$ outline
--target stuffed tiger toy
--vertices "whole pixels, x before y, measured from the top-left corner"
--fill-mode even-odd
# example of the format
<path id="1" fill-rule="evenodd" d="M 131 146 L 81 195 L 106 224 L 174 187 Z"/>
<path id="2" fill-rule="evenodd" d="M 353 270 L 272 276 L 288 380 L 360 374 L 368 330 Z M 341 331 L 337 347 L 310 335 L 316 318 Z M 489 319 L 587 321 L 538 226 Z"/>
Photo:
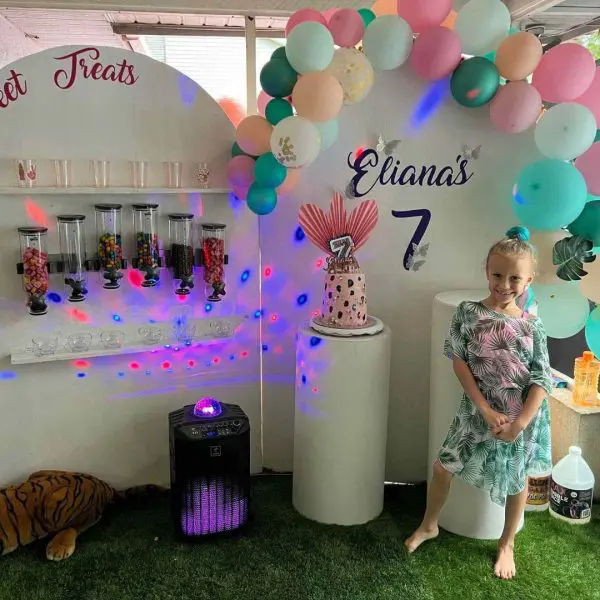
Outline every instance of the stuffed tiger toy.
<path id="1" fill-rule="evenodd" d="M 46 549 L 46 555 L 49 560 L 59 561 L 70 557 L 74 552 L 78 535 L 91 527 L 99 521 L 107 505 L 130 496 L 151 491 L 165 491 L 165 488 L 150 485 L 131 488 L 122 492 L 116 490 L 98 478 L 85 474 L 52 470 L 34 472 L 24 483 L 0 489 L 0 543 L 1 555 L 7 554 L 22 546 L 54 534 Z"/>

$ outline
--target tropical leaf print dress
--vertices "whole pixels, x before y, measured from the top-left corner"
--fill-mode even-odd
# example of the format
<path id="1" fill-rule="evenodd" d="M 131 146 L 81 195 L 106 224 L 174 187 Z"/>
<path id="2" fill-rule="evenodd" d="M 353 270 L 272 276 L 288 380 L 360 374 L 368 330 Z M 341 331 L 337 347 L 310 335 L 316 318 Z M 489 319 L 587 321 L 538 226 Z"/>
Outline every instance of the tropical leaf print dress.
<path id="1" fill-rule="evenodd" d="M 480 302 L 464 302 L 459 305 L 452 321 L 448 338 L 445 342 L 444 353 L 450 358 L 459 357 L 469 366 L 482 393 L 493 409 L 508 416 L 511 422 L 521 414 L 530 386 L 536 383 L 550 395 L 553 388 L 545 333 L 542 323 L 537 317 L 525 313 L 523 317 L 512 317 L 493 311 Z M 492 500 L 503 507 L 507 495 L 519 494 L 524 488 L 527 475 L 534 475 L 551 469 L 550 419 L 547 397 L 543 402 L 537 415 L 514 442 L 508 443 L 494 438 L 480 412 L 470 398 L 463 394 L 459 408 L 440 450 L 439 461 L 449 471 L 460 476 L 468 483 L 489 491 Z"/>

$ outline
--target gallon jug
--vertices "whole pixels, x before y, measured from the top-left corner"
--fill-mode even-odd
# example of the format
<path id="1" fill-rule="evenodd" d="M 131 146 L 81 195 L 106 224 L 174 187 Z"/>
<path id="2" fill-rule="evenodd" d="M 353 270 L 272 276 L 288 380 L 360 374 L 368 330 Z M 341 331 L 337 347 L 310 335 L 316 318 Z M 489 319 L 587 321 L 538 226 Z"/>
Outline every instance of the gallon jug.
<path id="1" fill-rule="evenodd" d="M 528 490 L 525 510 L 529 512 L 532 511 L 543 511 L 549 508 L 550 487 L 551 471 L 549 471 L 528 477 Z"/>
<path id="2" fill-rule="evenodd" d="M 585 524 L 591 520 L 591 514 L 594 486 L 594 475 L 582 456 L 581 448 L 574 446 L 570 446 L 568 455 L 563 458 L 553 467 L 550 486 L 550 503 L 549 512 L 553 516 L 573 524 Z"/>
<path id="3" fill-rule="evenodd" d="M 598 402 L 598 385 L 600 374 L 600 362 L 594 358 L 594 354 L 586 350 L 581 357 L 575 359 L 574 374 L 573 402 L 578 405 L 587 406 L 595 406 Z"/>

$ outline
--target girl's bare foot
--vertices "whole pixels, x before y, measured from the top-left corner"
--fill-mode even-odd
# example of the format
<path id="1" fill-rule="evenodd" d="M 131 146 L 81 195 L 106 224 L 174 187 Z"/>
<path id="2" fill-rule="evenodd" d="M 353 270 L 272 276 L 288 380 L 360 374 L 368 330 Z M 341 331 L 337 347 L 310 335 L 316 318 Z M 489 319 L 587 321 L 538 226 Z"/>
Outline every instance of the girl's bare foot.
<path id="1" fill-rule="evenodd" d="M 516 567 L 514 557 L 514 545 L 501 542 L 498 547 L 498 552 L 494 570 L 496 576 L 505 580 L 511 580 L 516 574 Z"/>
<path id="2" fill-rule="evenodd" d="M 437 527 L 433 528 L 426 528 L 421 525 L 405 542 L 405 546 L 408 552 L 412 553 L 424 542 L 433 539 L 437 537 L 439 533 L 439 529 Z"/>

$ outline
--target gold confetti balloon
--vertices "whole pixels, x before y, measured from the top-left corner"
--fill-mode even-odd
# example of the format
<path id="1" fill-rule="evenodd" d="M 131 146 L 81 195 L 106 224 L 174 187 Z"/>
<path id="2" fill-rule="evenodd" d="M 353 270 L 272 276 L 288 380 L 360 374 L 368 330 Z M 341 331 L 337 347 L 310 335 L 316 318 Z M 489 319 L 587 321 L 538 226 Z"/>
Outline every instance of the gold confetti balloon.
<path id="1" fill-rule="evenodd" d="M 372 88 L 374 81 L 374 70 L 368 58 L 361 52 L 354 48 L 340 48 L 335 51 L 334 58 L 326 70 L 333 75 L 339 82 L 343 91 L 343 103 L 346 105 L 351 105 L 362 101 Z"/>

